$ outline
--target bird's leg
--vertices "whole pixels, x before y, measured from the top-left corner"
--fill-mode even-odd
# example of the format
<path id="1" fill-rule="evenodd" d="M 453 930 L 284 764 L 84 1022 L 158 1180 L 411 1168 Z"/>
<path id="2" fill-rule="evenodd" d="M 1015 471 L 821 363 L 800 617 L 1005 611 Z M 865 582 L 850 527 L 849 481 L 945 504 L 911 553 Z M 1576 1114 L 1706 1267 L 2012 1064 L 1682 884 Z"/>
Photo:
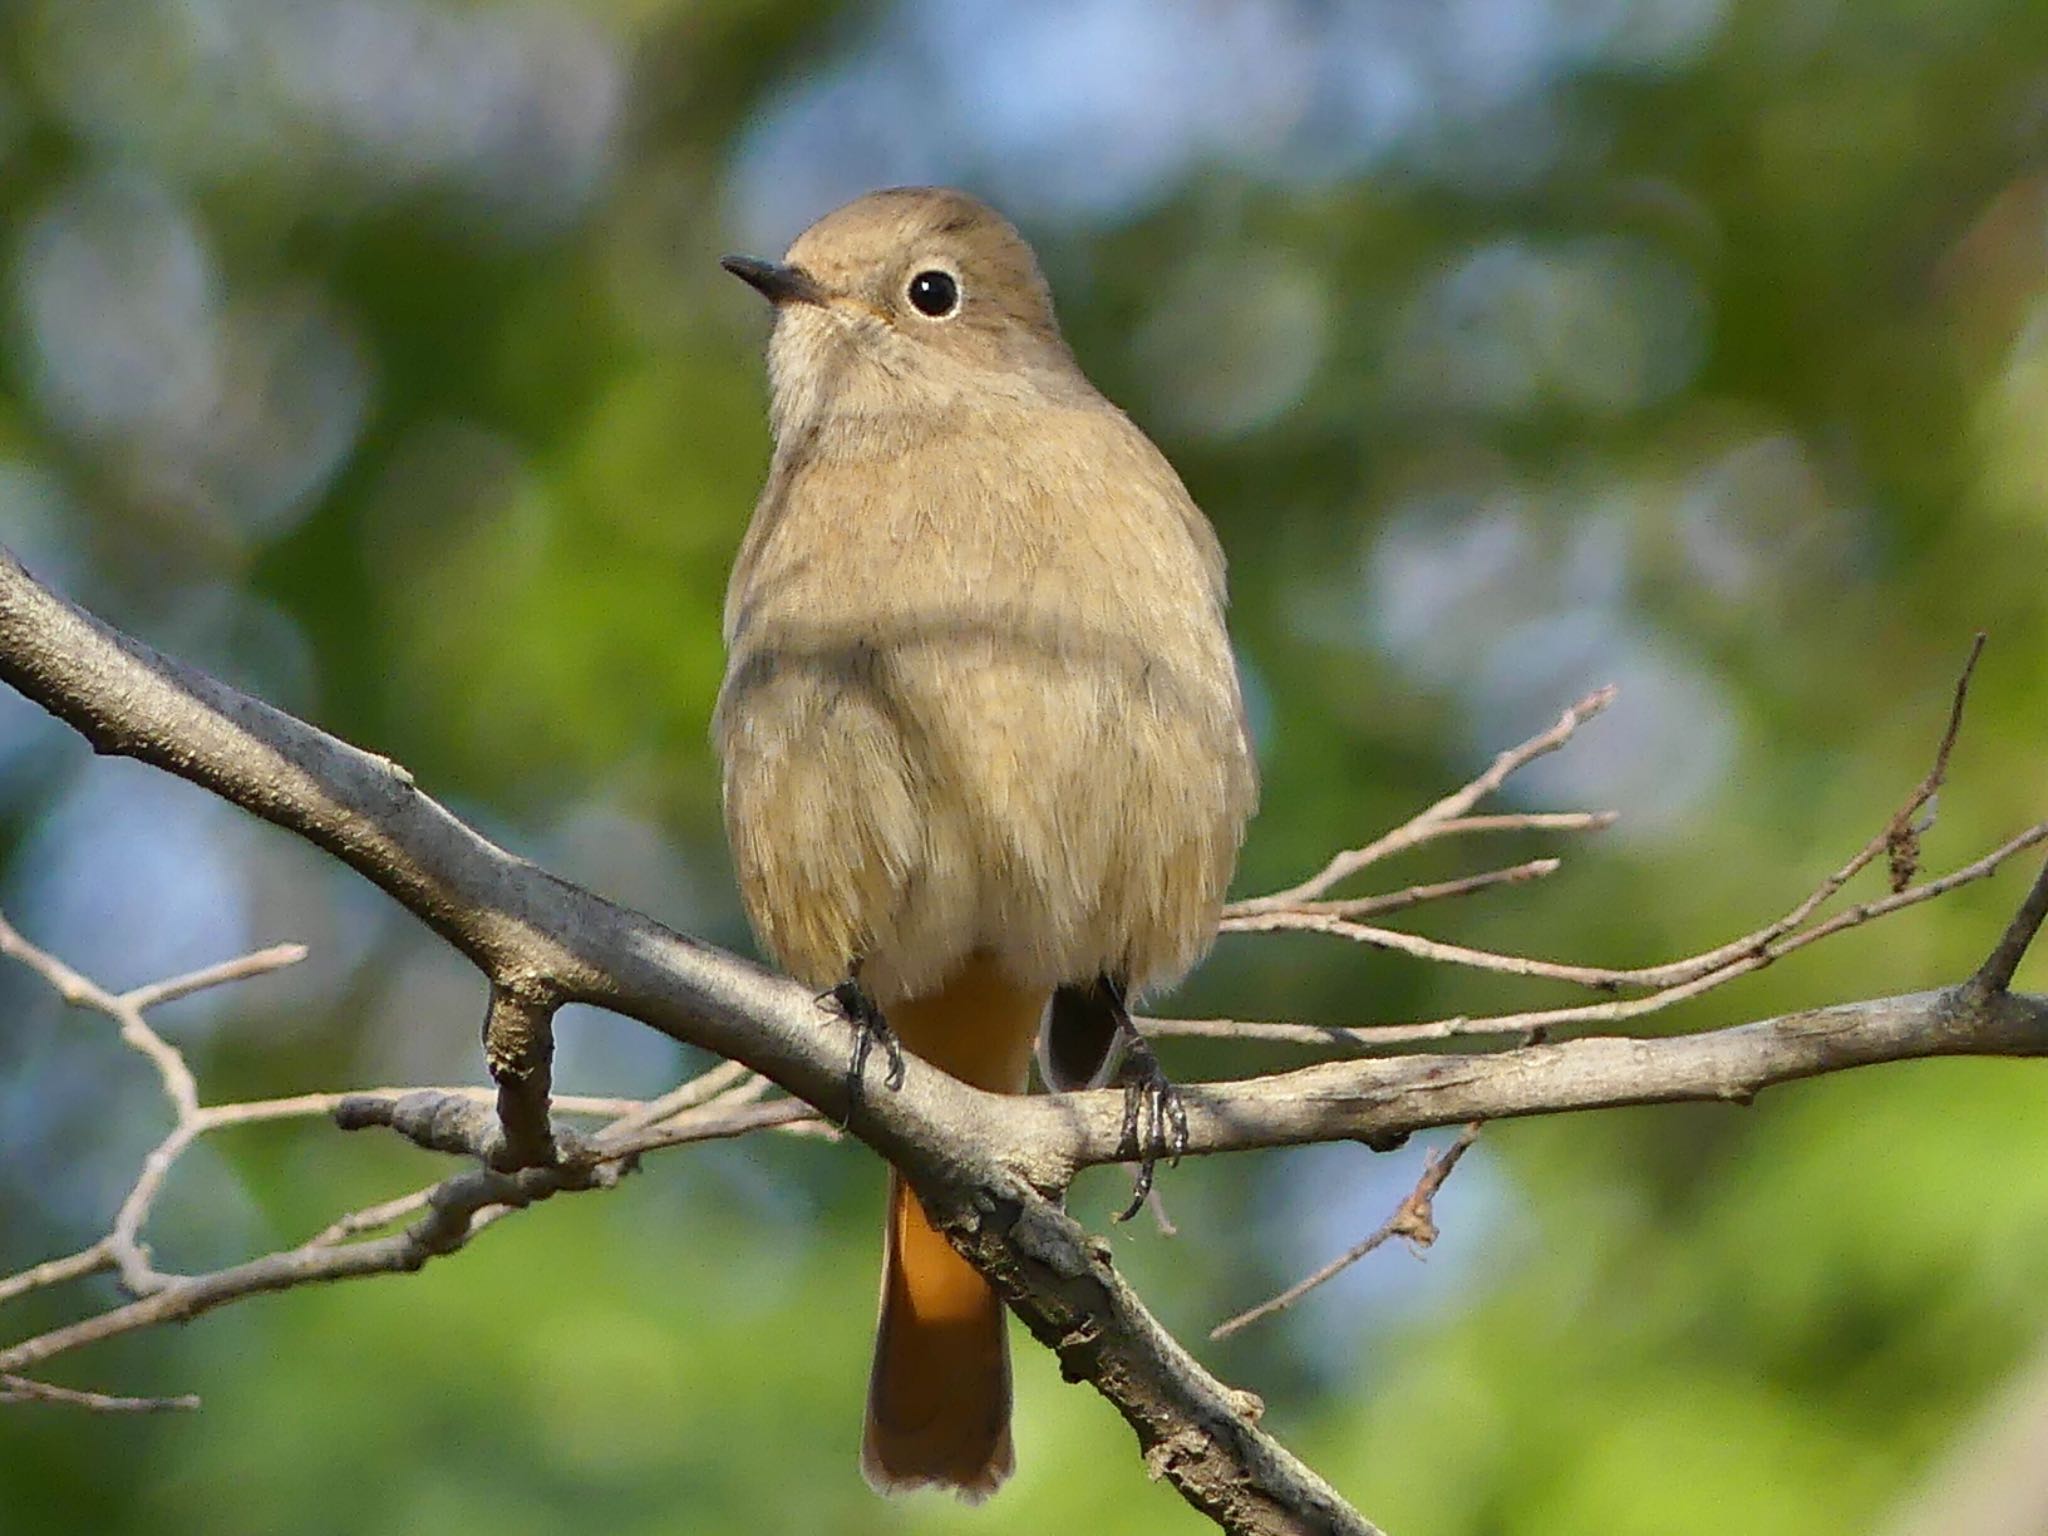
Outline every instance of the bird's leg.
<path id="1" fill-rule="evenodd" d="M 820 1005 L 834 1007 L 855 1028 L 856 1036 L 850 1060 L 847 1083 L 849 1119 L 863 1089 L 864 1072 L 871 1049 L 879 1042 L 888 1061 L 885 1084 L 892 1091 L 902 1087 L 905 1071 L 901 1045 L 876 1001 L 859 980 L 859 961 L 850 964 L 847 977 L 818 998 Z"/>
<path id="2" fill-rule="evenodd" d="M 1122 1059 L 1116 1075 L 1125 1092 L 1120 1151 L 1127 1150 L 1140 1163 L 1130 1204 L 1115 1218 L 1119 1223 L 1131 1219 L 1144 1205 L 1153 1188 L 1158 1158 L 1167 1157 L 1170 1167 L 1177 1164 L 1188 1143 L 1189 1130 L 1182 1094 L 1165 1074 L 1152 1048 L 1130 1021 L 1121 986 L 1109 978 L 1102 979 L 1114 1002 L 1121 1035 Z"/>

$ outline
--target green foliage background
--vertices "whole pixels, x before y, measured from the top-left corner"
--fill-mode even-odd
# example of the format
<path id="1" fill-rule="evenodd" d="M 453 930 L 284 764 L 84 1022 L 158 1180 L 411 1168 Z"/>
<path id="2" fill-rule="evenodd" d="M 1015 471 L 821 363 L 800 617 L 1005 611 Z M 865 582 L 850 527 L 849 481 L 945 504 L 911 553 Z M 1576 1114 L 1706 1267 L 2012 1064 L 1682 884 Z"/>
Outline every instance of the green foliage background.
<path id="1" fill-rule="evenodd" d="M 1928 859 L 1958 864 L 2042 813 L 2048 643 L 2048 8 L 1985 0 L 1616 4 L 1464 7 L 1474 58 L 1525 22 L 1611 31 L 1491 113 L 1430 99 L 1412 136 L 1355 165 L 1312 165 L 1313 128 L 1244 147 L 1213 137 L 1108 206 L 1007 160 L 968 95 L 888 98 L 911 148 L 794 167 L 784 203 L 942 168 L 1013 205 L 1042 249 L 1077 354 L 1177 462 L 1226 544 L 1267 787 L 1239 884 L 1266 889 L 1403 815 L 1609 675 L 1625 696 L 1522 803 L 1616 805 L 1626 819 L 1548 883 L 1428 914 L 1428 931 L 1544 955 L 1641 964 L 1707 947 L 1777 912 L 1872 832 L 1923 768 L 1971 631 L 1993 637 Z M 569 27 L 557 58 L 609 61 L 619 91 L 583 181 L 521 154 L 398 167 L 402 127 L 343 105 L 299 119 L 215 75 L 248 5 L 21 0 L 0 10 L 0 224 L 10 282 L 0 387 L 0 540 L 114 620 L 396 759 L 497 837 L 683 927 L 744 947 L 723 861 L 708 735 L 723 577 L 765 462 L 758 308 L 715 257 L 788 228 L 771 126 L 815 83 L 907 56 L 940 12 L 722 0 L 338 7 L 335 76 L 374 104 L 380 60 L 464 26 Z M 1632 1111 L 1491 1129 L 1439 1205 L 1447 1236 L 1426 1266 L 1398 1253 L 1203 1357 L 1266 1399 L 1278 1433 L 1398 1536 L 1873 1529 L 2038 1349 L 2048 1303 L 2048 1126 L 2035 1067 L 2002 1061 L 1891 1068 L 1774 1092 L 1755 1107 Z M 1028 1345 L 1018 1350 L 1020 1474 L 983 1510 L 873 1500 L 853 1466 L 871 1309 L 881 1172 L 861 1149 L 762 1139 L 661 1158 L 615 1195 L 555 1201 L 417 1276 L 268 1299 L 64 1361 L 61 1380 L 113 1390 L 202 1392 L 203 1414 L 126 1420 L 22 1406 L 0 1413 L 0 1529 L 10 1532 L 1195 1531 L 1203 1525 L 1144 1474 L 1121 1422 Z M 12 707 L 0 715 L 0 901 L 25 931 L 122 984 L 287 937 L 315 945 L 308 972 L 165 1015 L 215 1098 L 474 1072 L 475 982 L 353 879 Z M 0 1272 L 89 1241 L 161 1122 L 141 1065 L 12 973 L 0 979 Z M 1119 1260 L 1186 1339 L 1369 1230 L 1420 1168 L 1422 1145 L 1386 1157 L 1349 1147 L 1183 1166 L 1165 1186 L 1181 1236 L 1118 1230 Z M 193 1160 L 155 1231 L 163 1262 L 198 1266 L 284 1242 L 432 1174 L 433 1160 L 310 1126 L 247 1134 Z M 1289 939 L 1228 941 L 1171 1006 L 1243 1017 L 1397 1021 L 1551 995 Z M 2018 873 L 1788 961 L 1657 1024 L 1694 1027 L 1958 978 L 1987 948 L 2019 890 Z M 83 292 L 117 317 L 162 265 L 49 255 L 80 206 L 118 243 L 134 209 L 200 233 L 212 321 L 295 315 L 272 351 L 224 345 L 212 384 L 183 383 L 153 334 L 52 314 Z M 684 1066 L 668 1048 L 589 1015 L 565 1023 L 564 1088 L 647 1092 Z M 295 485 L 258 496 L 238 476 L 311 420 L 341 434 Z M 1026 134 L 1072 102 L 1021 58 L 999 104 Z M 1128 60 L 1140 124 L 1179 112 L 1173 54 Z M 1370 6 L 1327 79 L 1371 70 L 1399 12 Z M 1613 38 L 1682 10 L 1696 31 L 1645 67 Z M 1535 841 L 1404 864 L 1390 880 L 1551 851 Z M 1291 1056 L 1184 1048 L 1182 1075 L 1247 1071 Z M 1296 7 L 1220 3 L 1172 13 L 1186 30 Z M 9 1339 L 57 1320 L 78 1297 L 9 1308 Z M 103 401 L 153 366 L 171 380 L 125 416 Z M 451 101 L 499 56 L 446 55 Z M 1077 1197 L 1097 1220 L 1119 1192 L 1106 1174 Z"/>

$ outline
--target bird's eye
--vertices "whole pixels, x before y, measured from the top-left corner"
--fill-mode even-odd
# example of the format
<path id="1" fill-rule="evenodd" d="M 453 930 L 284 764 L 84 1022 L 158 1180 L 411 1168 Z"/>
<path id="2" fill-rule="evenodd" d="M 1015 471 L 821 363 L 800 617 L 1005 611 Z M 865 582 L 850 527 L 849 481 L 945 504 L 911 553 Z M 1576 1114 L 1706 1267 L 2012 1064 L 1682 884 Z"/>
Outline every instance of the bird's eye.
<path id="1" fill-rule="evenodd" d="M 910 281 L 907 291 L 909 302 L 920 313 L 933 319 L 946 318 L 958 309 L 960 301 L 959 285 L 953 275 L 943 270 L 932 269 L 919 272 Z"/>

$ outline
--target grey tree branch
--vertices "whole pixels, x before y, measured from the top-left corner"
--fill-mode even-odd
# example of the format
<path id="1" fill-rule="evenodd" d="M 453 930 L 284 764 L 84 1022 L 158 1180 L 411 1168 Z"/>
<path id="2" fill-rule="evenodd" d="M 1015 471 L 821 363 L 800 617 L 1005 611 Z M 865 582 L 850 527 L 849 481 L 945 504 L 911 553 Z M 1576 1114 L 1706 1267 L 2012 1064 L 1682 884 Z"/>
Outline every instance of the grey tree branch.
<path id="1" fill-rule="evenodd" d="M 1077 1169 L 1121 1159 L 1122 1094 L 1111 1090 L 1026 1100 L 979 1093 L 909 1057 L 901 1090 L 848 1096 L 844 1073 L 853 1031 L 799 986 L 586 892 L 495 847 L 418 790 L 407 773 L 149 649 L 46 591 L 0 551 L 0 678 L 77 729 L 97 750 L 134 757 L 190 780 L 335 854 L 381 887 L 474 962 L 490 984 L 494 1014 L 530 1037 L 504 1058 L 529 1069 L 493 1131 L 468 1120 L 460 1145 L 539 1166 L 489 1167 L 442 1182 L 413 1226 L 384 1239 L 314 1243 L 150 1293 L 119 1312 L 146 1314 L 122 1327 L 191 1316 L 239 1296 L 318 1279 L 412 1268 L 463 1243 L 482 1217 L 588 1178 L 588 1147 L 541 1136 L 519 1119 L 532 1105 L 540 1023 L 565 1001 L 596 1003 L 745 1065 L 836 1119 L 905 1172 L 931 1213 L 1073 1377 L 1091 1382 L 1131 1423 L 1150 1466 L 1229 1531 L 1370 1531 L 1372 1527 L 1256 1424 L 1253 1404 L 1209 1376 L 1145 1311 L 1089 1237 L 1055 1202 Z M 1745 1100 L 1768 1085 L 1828 1071 L 1939 1054 L 2035 1055 L 2048 1050 L 2048 1001 L 2006 991 L 1998 962 L 1960 988 L 1842 1005 L 1710 1033 L 1655 1040 L 1592 1038 L 1488 1054 L 1343 1061 L 1186 1090 L 1191 1154 L 1346 1138 L 1384 1144 L 1428 1125 L 1683 1099 Z M 1238 909 L 1246 916 L 1319 900 L 1339 880 L 1409 846 L 1504 827 L 1604 825 L 1598 813 L 1483 817 L 1472 809 L 1525 761 L 1558 747 L 1611 697 L 1601 693 L 1394 833 L 1338 858 L 1303 885 Z M 78 1336 L 47 1335 L 34 1360 L 107 1334 L 106 1319 L 89 1319 Z M 0 1370 L 21 1367 L 20 1347 L 0 1354 Z"/>
<path id="2" fill-rule="evenodd" d="M 189 1113 L 173 1099 L 178 1124 L 148 1160 L 109 1237 L 81 1252 L 0 1281 L 0 1300 L 133 1261 L 131 1303 L 0 1350 L 0 1404 L 37 1400 L 117 1413 L 197 1406 L 197 1398 L 132 1399 L 56 1386 L 10 1374 L 107 1338 L 190 1318 L 251 1296 L 313 1283 L 408 1272 L 461 1248 L 492 1223 L 554 1194 L 612 1187 L 636 1157 L 659 1148 L 771 1128 L 819 1131 L 815 1110 L 796 1098 L 762 1101 L 767 1082 L 737 1063 L 720 1064 L 650 1102 L 558 1098 L 555 1108 L 614 1116 L 593 1136 L 553 1129 L 545 1166 L 498 1169 L 508 1141 L 485 1089 L 443 1089 L 327 1094 L 202 1107 L 182 1057 L 166 1043 L 161 1047 L 193 1090 Z M 1108 1247 L 1084 1235 L 1052 1202 L 1012 1177 L 1005 1191 L 978 1191 L 974 1206 L 934 1205 L 941 1220 L 986 1250 L 989 1232 L 1007 1228 L 1015 1246 L 998 1248 L 1021 1295 L 1017 1311 L 1063 1359 L 1121 1373 L 1122 1401 L 1154 1428 L 1147 1459 L 1155 1472 L 1197 1491 L 1192 1501 L 1232 1529 L 1374 1532 L 1323 1483 L 1253 1427 L 1258 1400 L 1220 1387 L 1164 1334 L 1113 1272 Z M 212 1273 L 177 1277 L 148 1269 L 138 1233 L 176 1157 L 200 1135 L 219 1126 L 328 1112 L 346 1131 L 383 1126 L 430 1150 L 474 1157 L 482 1165 L 406 1197 L 345 1216 L 302 1245 Z M 120 1019 L 137 998 L 160 998 L 177 990 L 164 983 L 114 998 L 0 922 L 10 952 L 79 1002 Z M 239 960 L 200 973 L 217 983 L 254 972 Z M 406 1230 L 374 1241 L 348 1240 L 417 1214 Z M 1120 1320 L 1115 1335 L 1104 1342 L 1093 1324 L 1100 1313 Z"/>

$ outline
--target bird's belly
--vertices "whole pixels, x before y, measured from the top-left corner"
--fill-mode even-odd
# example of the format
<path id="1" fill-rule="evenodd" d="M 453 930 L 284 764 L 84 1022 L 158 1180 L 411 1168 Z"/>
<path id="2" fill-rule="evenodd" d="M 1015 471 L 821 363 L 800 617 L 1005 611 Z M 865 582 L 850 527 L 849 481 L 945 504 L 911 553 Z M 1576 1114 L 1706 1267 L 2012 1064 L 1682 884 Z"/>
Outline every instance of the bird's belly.
<path id="1" fill-rule="evenodd" d="M 991 952 L 1020 983 L 1052 985 L 1108 972 L 1142 977 L 1180 971 L 1206 942 L 1238 839 L 1223 774 L 1234 746 L 1205 725 L 1219 710 L 1176 708 L 1163 663 L 1133 643 L 1048 646 L 1011 637 L 1011 644 L 910 648 L 889 659 L 890 689 L 906 722 L 905 755 L 927 811 L 923 856 L 902 887 L 901 904 L 877 958 L 907 960 L 905 982 L 921 982 L 922 959 Z"/>
<path id="2" fill-rule="evenodd" d="M 943 983 L 973 953 L 993 954 L 1016 983 L 1041 987 L 1113 973 L 1139 984 L 1180 974 L 1208 942 L 1247 808 L 1233 679 L 1219 635 L 1213 672 L 1173 668 L 1137 635 L 1075 631 L 1047 622 L 990 624 L 985 611 L 976 625 L 929 620 L 878 632 L 764 636 L 756 657 L 737 653 L 719 709 L 728 823 L 743 895 L 758 930 L 782 962 L 803 978 L 826 985 L 855 960 L 878 997 L 918 996 Z"/>

